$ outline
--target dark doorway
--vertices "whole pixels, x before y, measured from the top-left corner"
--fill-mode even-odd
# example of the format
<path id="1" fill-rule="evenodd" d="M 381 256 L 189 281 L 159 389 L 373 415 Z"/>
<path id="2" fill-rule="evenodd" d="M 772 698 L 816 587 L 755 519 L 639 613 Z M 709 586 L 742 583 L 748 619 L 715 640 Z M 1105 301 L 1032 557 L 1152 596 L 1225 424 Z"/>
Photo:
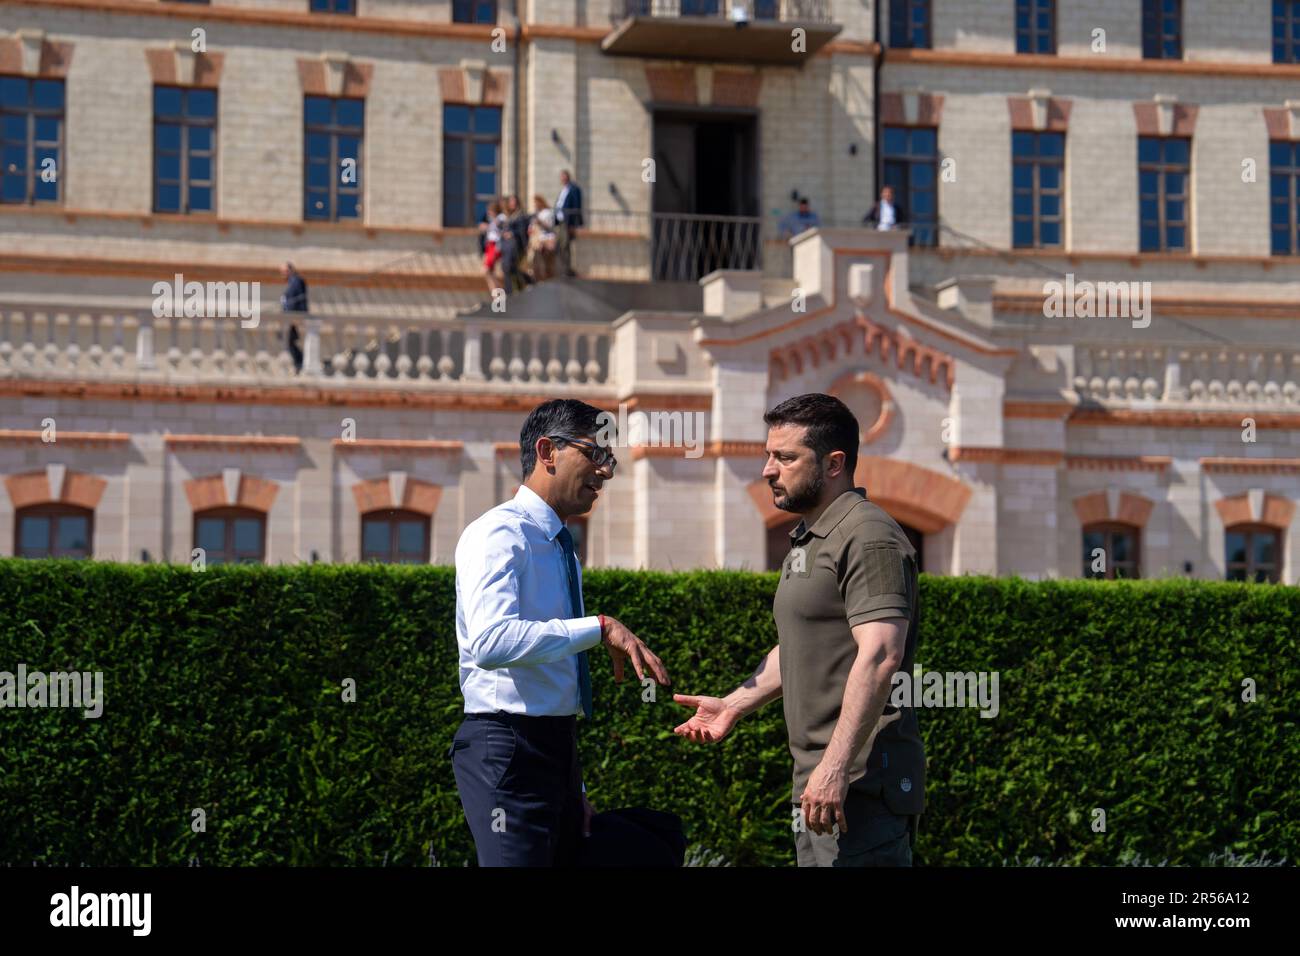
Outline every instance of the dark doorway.
<path id="1" fill-rule="evenodd" d="M 693 281 L 716 269 L 755 269 L 759 267 L 760 221 L 758 217 L 758 135 L 756 114 L 697 111 L 657 110 L 654 115 L 654 145 L 655 175 L 652 223 L 652 276 L 659 280 Z"/>

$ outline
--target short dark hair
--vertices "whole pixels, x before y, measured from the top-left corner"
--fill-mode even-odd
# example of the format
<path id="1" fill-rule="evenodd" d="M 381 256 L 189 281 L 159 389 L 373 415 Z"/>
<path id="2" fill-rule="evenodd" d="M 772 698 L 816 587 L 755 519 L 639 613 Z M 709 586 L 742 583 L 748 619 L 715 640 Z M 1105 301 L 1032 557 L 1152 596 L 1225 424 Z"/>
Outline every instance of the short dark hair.
<path id="1" fill-rule="evenodd" d="M 815 452 L 819 461 L 833 451 L 843 451 L 845 455 L 845 469 L 851 479 L 856 469 L 860 434 L 857 419 L 846 405 L 836 397 L 820 393 L 809 393 L 788 399 L 768 411 L 763 418 L 768 428 L 787 424 L 807 426 L 804 444 Z"/>
<path id="2" fill-rule="evenodd" d="M 582 438 L 597 433 L 603 422 L 601 410 L 581 401 L 572 399 L 555 399 L 541 404 L 532 410 L 522 426 L 520 434 L 520 446 L 522 479 L 526 481 L 533 471 L 536 463 L 536 442 L 540 437 L 556 435 L 574 438 Z"/>

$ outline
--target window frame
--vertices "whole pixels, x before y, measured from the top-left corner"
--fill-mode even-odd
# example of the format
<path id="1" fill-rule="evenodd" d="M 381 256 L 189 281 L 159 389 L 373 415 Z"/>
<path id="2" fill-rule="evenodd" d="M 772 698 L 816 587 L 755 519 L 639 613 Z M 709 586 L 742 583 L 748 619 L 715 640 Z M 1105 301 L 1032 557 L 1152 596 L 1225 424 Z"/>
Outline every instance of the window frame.
<path id="1" fill-rule="evenodd" d="M 890 186 L 894 188 L 896 206 L 899 211 L 899 225 L 912 229 L 911 241 L 914 245 L 930 248 L 938 247 L 940 215 L 939 206 L 939 191 L 941 156 L 938 145 L 938 126 L 908 126 L 899 123 L 881 126 L 880 164 L 879 181 L 882 186 Z M 932 173 L 933 210 L 933 219 L 917 220 L 914 210 L 914 194 L 928 190 L 913 186 L 913 169 L 923 165 L 931 165 Z M 912 151 L 912 137 L 918 131 L 929 131 L 934 137 L 934 152 L 927 157 Z M 905 153 L 889 154 L 886 144 L 891 131 L 906 131 L 909 146 Z M 891 163 L 894 168 L 905 167 L 906 183 L 901 185 L 890 176 Z M 918 224 L 924 228 L 924 233 L 917 229 Z"/>
<path id="2" fill-rule="evenodd" d="M 152 211 L 159 214 L 182 215 L 217 215 L 217 185 L 220 101 L 219 90 L 209 87 L 182 86 L 175 84 L 153 84 L 152 162 Z M 181 139 L 177 154 L 180 168 L 176 184 L 180 192 L 180 209 L 162 209 L 159 201 L 161 185 L 158 164 L 159 155 L 158 130 L 160 123 L 156 100 L 158 91 L 165 89 L 177 90 L 182 96 L 182 112 L 163 125 L 179 126 Z M 205 181 L 211 200 L 208 208 L 195 210 L 190 207 L 190 191 L 193 180 L 190 175 L 191 151 L 189 147 L 192 127 L 210 129 L 210 147 L 205 151 L 210 163 L 210 178 Z M 211 118 L 190 118 L 188 106 L 190 93 L 202 91 L 213 95 L 214 107 Z"/>
<path id="3" fill-rule="evenodd" d="M 1277 256 L 1300 256 L 1300 140 L 1269 139 L 1269 206 L 1270 254 Z M 1276 209 L 1283 206 L 1287 211 L 1287 250 L 1278 251 L 1276 240 L 1279 231 L 1275 216 Z M 1277 202 L 1274 192 L 1278 178 L 1285 178 L 1287 185 L 1286 203 Z M 1285 146 L 1290 154 L 1288 164 L 1279 167 L 1274 156 L 1276 146 Z"/>
<path id="4" fill-rule="evenodd" d="M 67 86 L 64 78 L 0 74 L 0 80 L 25 82 L 27 92 L 27 101 L 21 112 L 0 103 L 0 181 L 8 176 L 3 169 L 3 146 L 9 142 L 3 135 L 3 117 L 12 115 L 25 117 L 26 129 L 23 144 L 25 148 L 25 186 L 23 200 L 5 200 L 0 186 L 0 206 L 43 205 L 48 206 L 61 205 L 64 200 L 65 163 L 67 128 Z M 50 149 L 49 141 L 37 139 L 36 130 L 38 119 L 51 119 L 56 120 L 58 135 L 53 145 L 56 160 L 55 199 L 41 199 L 36 196 L 36 186 L 39 179 L 39 171 L 36 157 L 37 151 Z M 35 105 L 35 89 L 38 82 L 56 83 L 61 88 L 60 107 L 56 110 Z"/>
<path id="5" fill-rule="evenodd" d="M 39 559 L 67 558 L 72 559 L 92 559 L 94 555 L 94 510 L 61 502 L 44 502 L 15 509 L 13 529 L 13 554 L 16 558 Z M 57 521 L 69 517 L 85 518 L 87 525 L 87 546 L 84 554 L 61 550 L 58 546 Z M 21 534 L 23 519 L 45 517 L 51 519 L 48 553 L 39 554 L 24 553 Z"/>
<path id="6" fill-rule="evenodd" d="M 431 559 L 431 516 L 401 508 L 382 508 L 362 513 L 360 524 L 360 545 L 359 550 L 360 560 L 364 563 L 405 564 L 415 563 L 428 564 Z M 400 522 L 420 522 L 422 533 L 422 550 L 419 561 L 401 561 L 403 553 L 398 548 Z M 389 528 L 387 556 L 379 558 L 366 550 L 366 526 L 379 523 L 387 524 Z M 409 553 L 413 558 L 415 553 Z"/>
<path id="7" fill-rule="evenodd" d="M 1272 50 L 1274 63 L 1300 63 L 1300 38 L 1296 37 L 1297 24 L 1300 24 L 1300 3 L 1295 0 L 1273 0 L 1271 20 L 1272 28 Z M 1281 38 L 1279 38 L 1279 25 L 1281 29 Z"/>
<path id="8" fill-rule="evenodd" d="M 215 562 L 222 564 L 266 564 L 268 513 L 253 509 L 236 506 L 221 506 L 193 512 L 192 519 L 192 549 L 202 547 L 199 542 L 198 524 L 201 519 L 223 519 L 226 523 L 222 554 L 231 554 L 232 559 Z M 259 550 L 256 562 L 242 560 L 234 547 L 235 519 L 256 519 L 259 523 Z M 213 564 L 212 553 L 204 547 L 204 557 L 205 565 Z"/>
<path id="9" fill-rule="evenodd" d="M 1157 59 L 1180 60 L 1184 59 L 1184 10 L 1182 0 L 1143 0 L 1141 15 L 1142 23 L 1142 59 Z M 1165 53 L 1165 45 L 1170 35 L 1170 21 L 1172 21 L 1172 35 L 1177 46 L 1177 53 L 1172 55 Z M 1176 4 L 1176 11 L 1171 14 L 1165 13 L 1161 8 L 1166 1 Z"/>
<path id="10" fill-rule="evenodd" d="M 1017 54 L 1053 55 L 1057 53 L 1058 16 L 1056 0 L 1014 0 L 1014 30 Z M 1041 30 L 1035 25 L 1041 5 L 1047 6 L 1051 21 L 1048 28 Z M 1022 30 L 1019 24 L 1019 19 L 1023 6 L 1028 6 L 1029 26 Z M 1049 49 L 1044 50 L 1036 49 L 1037 43 L 1045 34 Z M 1025 48 L 1021 48 L 1023 39 Z"/>
<path id="11" fill-rule="evenodd" d="M 364 97 L 332 96 L 306 93 L 303 98 L 303 222 L 328 222 L 363 223 L 365 219 L 365 193 L 366 101 Z M 325 135 L 329 142 L 329 186 L 327 215 L 314 216 L 309 213 L 312 197 L 319 195 L 320 190 L 310 186 L 310 170 L 313 163 L 313 157 L 308 147 L 308 138 L 312 135 Z M 357 182 L 353 184 L 342 184 L 339 139 L 344 136 L 357 138 Z M 338 119 L 338 107 L 341 102 L 357 102 L 361 108 L 361 121 L 359 127 L 341 125 Z M 308 103 L 313 100 L 324 100 L 330 103 L 330 120 L 325 126 L 313 125 L 308 117 Z M 355 195 L 357 215 L 344 217 L 339 215 L 339 199 L 340 195 Z"/>
<path id="12" fill-rule="evenodd" d="M 443 104 L 442 147 L 442 216 L 444 228 L 459 228 L 474 227 L 481 219 L 478 209 L 480 201 L 487 205 L 501 193 L 504 121 L 504 108 L 496 105 L 447 102 Z M 465 154 L 468 161 L 465 167 L 465 179 L 461 184 L 462 198 L 470 204 L 463 222 L 450 221 L 449 213 L 448 190 L 448 140 L 466 143 Z M 480 194 L 475 187 L 480 168 L 486 172 L 489 167 L 480 167 L 475 160 L 475 147 L 481 144 L 493 144 L 496 149 L 496 165 L 491 168 L 495 176 L 496 189 L 490 194 Z M 468 109 L 471 129 L 466 133 L 447 131 L 448 110 L 454 108 Z M 479 110 L 494 110 L 497 115 L 497 130 L 494 134 L 478 133 L 476 127 L 476 120 Z"/>
<path id="13" fill-rule="evenodd" d="M 1190 184 L 1191 186 L 1193 138 L 1185 136 L 1139 136 L 1138 151 L 1139 251 L 1185 253 L 1191 251 L 1192 225 Z M 1157 203 L 1157 218 L 1154 222 L 1160 242 L 1154 248 L 1145 244 L 1143 234 L 1149 221 L 1142 216 L 1142 202 L 1149 197 L 1142 190 L 1142 176 L 1145 171 L 1157 175 L 1157 190 L 1154 197 Z M 1164 157 L 1168 145 L 1175 142 L 1186 143 L 1187 160 L 1185 164 L 1173 164 Z M 1142 145 L 1145 140 L 1160 144 L 1160 159 L 1154 162 L 1142 160 Z M 1174 221 L 1168 219 L 1168 202 L 1179 201 L 1179 196 L 1184 207 L 1184 219 Z M 1167 189 L 1167 178 L 1172 172 L 1183 176 L 1183 191 L 1172 195 Z M 1177 247 L 1170 245 L 1168 233 L 1171 228 L 1181 228 L 1183 232 L 1183 243 Z"/>
<path id="14" fill-rule="evenodd" d="M 452 23 L 480 24 L 495 25 L 499 21 L 500 7 L 498 0 L 452 0 L 451 5 Z M 474 14 L 480 6 L 485 3 L 491 6 L 491 19 L 475 19 Z M 469 16 L 462 16 L 462 11 L 466 12 Z"/>
<path id="15" fill-rule="evenodd" d="M 358 0 L 308 0 L 308 13 L 321 13 L 329 15 L 357 15 L 357 8 Z M 341 3 L 347 3 L 350 9 L 344 10 L 335 9 Z M 326 4 L 328 9 L 318 9 L 318 4 Z"/>
<path id="16" fill-rule="evenodd" d="M 1091 580 L 1140 580 L 1142 576 L 1142 528 L 1136 525 L 1109 520 L 1088 523 L 1081 527 L 1080 540 L 1083 560 L 1082 565 L 1083 578 Z M 1106 572 L 1099 575 L 1091 570 L 1092 557 L 1087 541 L 1088 534 L 1103 534 L 1102 546 L 1106 556 Z M 1120 534 L 1131 535 L 1133 539 L 1132 544 L 1132 558 L 1121 562 L 1114 560 L 1115 549 L 1113 545 L 1113 536 Z M 1131 566 L 1133 573 L 1122 577 L 1117 573 L 1120 566 Z"/>
<path id="17" fill-rule="evenodd" d="M 1066 211 L 1066 133 L 1062 131 L 1013 130 L 1011 156 L 1011 201 L 1012 248 L 1055 249 L 1064 247 Z M 1026 188 L 1016 186 L 1016 171 L 1018 166 L 1030 166 L 1032 183 L 1028 188 L 1032 210 L 1027 217 L 1016 212 L 1016 195 L 1025 193 Z M 1041 186 L 1041 168 L 1051 166 L 1058 170 L 1058 186 L 1054 190 Z M 1044 137 L 1059 137 L 1061 144 L 1059 156 L 1045 156 L 1039 145 Z M 1029 136 L 1033 138 L 1035 149 L 1029 156 L 1023 157 L 1016 155 L 1017 136 Z M 1031 224 L 1033 236 L 1030 244 L 1017 241 L 1017 224 L 1026 220 Z M 1042 212 L 1042 197 L 1055 195 L 1059 203 L 1057 216 L 1048 216 Z M 1058 240 L 1052 244 L 1042 239 L 1042 224 L 1054 222 L 1058 228 Z"/>
<path id="18" fill-rule="evenodd" d="M 889 47 L 897 49 L 933 49 L 933 8 L 931 0 L 890 0 Z M 917 31 L 923 32 L 923 43 L 916 42 Z M 915 23 L 917 13 L 921 14 L 922 23 L 918 28 Z"/>
<path id="19" fill-rule="evenodd" d="M 1224 573 L 1226 582 L 1238 580 L 1232 576 L 1234 569 L 1239 566 L 1245 575 L 1241 580 L 1247 583 L 1264 583 L 1257 581 L 1255 572 L 1262 566 L 1255 562 L 1254 540 L 1257 535 L 1270 535 L 1274 537 L 1275 557 L 1267 582 L 1275 584 L 1282 582 L 1282 573 L 1285 561 L 1285 529 L 1256 522 L 1244 522 L 1224 527 Z M 1230 560 L 1228 537 L 1231 534 L 1245 534 L 1246 562 L 1235 562 Z"/>

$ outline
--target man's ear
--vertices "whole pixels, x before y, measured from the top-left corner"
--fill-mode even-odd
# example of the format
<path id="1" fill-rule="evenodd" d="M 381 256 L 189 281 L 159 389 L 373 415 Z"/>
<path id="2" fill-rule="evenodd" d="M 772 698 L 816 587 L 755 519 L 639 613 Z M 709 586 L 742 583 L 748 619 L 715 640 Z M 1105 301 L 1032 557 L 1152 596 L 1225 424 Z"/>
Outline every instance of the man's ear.
<path id="1" fill-rule="evenodd" d="M 834 479 L 845 472 L 846 453 L 839 451 L 833 451 L 828 454 L 826 470 L 827 477 Z"/>
<path id="2" fill-rule="evenodd" d="M 535 450 L 537 462 L 548 469 L 555 467 L 555 461 L 558 450 L 557 446 L 550 438 L 543 436 L 536 441 Z"/>

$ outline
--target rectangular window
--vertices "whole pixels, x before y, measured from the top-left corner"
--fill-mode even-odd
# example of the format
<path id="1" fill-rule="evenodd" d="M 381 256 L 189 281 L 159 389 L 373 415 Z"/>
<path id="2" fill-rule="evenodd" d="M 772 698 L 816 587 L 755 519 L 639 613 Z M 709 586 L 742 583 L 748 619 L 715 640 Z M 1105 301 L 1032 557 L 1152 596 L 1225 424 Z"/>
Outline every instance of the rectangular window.
<path id="1" fill-rule="evenodd" d="M 1182 59 L 1182 0 L 1143 0 L 1142 20 L 1143 42 L 1143 57 L 1149 59 Z"/>
<path id="2" fill-rule="evenodd" d="M 356 0 L 310 0 L 310 12 L 316 12 L 346 14 L 356 14 Z"/>
<path id="3" fill-rule="evenodd" d="M 1055 0 L 1016 0 L 1016 41 L 1018 53 L 1051 54 L 1056 52 L 1056 31 Z"/>
<path id="4" fill-rule="evenodd" d="M 1140 251 L 1186 251 L 1188 247 L 1188 187 L 1190 176 L 1190 139 L 1166 137 L 1139 137 Z"/>
<path id="5" fill-rule="evenodd" d="M 448 104 L 443 107 L 443 226 L 470 226 L 481 220 L 489 204 L 500 194 L 500 177 L 502 112 L 500 107 Z"/>
<path id="6" fill-rule="evenodd" d="M 1300 61 L 1300 0 L 1274 0 L 1272 5 L 1273 21 L 1273 62 L 1278 63 L 1294 63 Z"/>
<path id="7" fill-rule="evenodd" d="M 932 127 L 884 127 L 883 132 L 882 183 L 894 189 L 899 224 L 912 229 L 912 242 L 925 246 L 937 245 L 938 225 L 937 204 L 937 130 Z"/>
<path id="8" fill-rule="evenodd" d="M 1013 245 L 1020 248 L 1056 247 L 1062 245 L 1063 217 L 1064 134 L 1059 132 L 1014 131 L 1012 135 L 1013 173 Z"/>
<path id="9" fill-rule="evenodd" d="M 360 218 L 362 211 L 362 150 L 364 139 L 364 99 L 305 96 L 304 199 L 304 218 L 308 220 L 339 221 Z"/>
<path id="10" fill-rule="evenodd" d="M 1271 141 L 1270 146 L 1270 200 L 1271 252 L 1275 255 L 1300 255 L 1300 224 L 1297 213 L 1300 202 L 1300 143 L 1293 141 Z"/>
<path id="11" fill-rule="evenodd" d="M 1131 579 L 1140 578 L 1140 559 L 1141 537 L 1139 528 L 1115 523 L 1089 524 L 1083 530 L 1083 574 L 1085 578 L 1108 579 L 1126 578 Z"/>
<path id="12" fill-rule="evenodd" d="M 931 29 L 931 7 L 930 0 L 890 0 L 890 46 L 898 48 L 911 48 L 928 49 L 932 46 Z"/>
<path id="13" fill-rule="evenodd" d="M 0 203 L 58 203 L 61 197 L 60 184 L 63 172 L 64 82 L 3 75 L 0 79 Z"/>
<path id="14" fill-rule="evenodd" d="M 497 5 L 496 0 L 453 0 L 453 22 L 461 23 L 492 24 L 497 23 Z"/>
<path id="15" fill-rule="evenodd" d="M 1280 530 L 1259 525 L 1238 525 L 1225 530 L 1226 580 L 1262 583 L 1279 583 L 1283 550 L 1283 536 Z"/>
<path id="16" fill-rule="evenodd" d="M 213 212 L 215 198 L 217 92 L 209 89 L 155 86 L 154 94 L 154 212 L 170 213 Z"/>

